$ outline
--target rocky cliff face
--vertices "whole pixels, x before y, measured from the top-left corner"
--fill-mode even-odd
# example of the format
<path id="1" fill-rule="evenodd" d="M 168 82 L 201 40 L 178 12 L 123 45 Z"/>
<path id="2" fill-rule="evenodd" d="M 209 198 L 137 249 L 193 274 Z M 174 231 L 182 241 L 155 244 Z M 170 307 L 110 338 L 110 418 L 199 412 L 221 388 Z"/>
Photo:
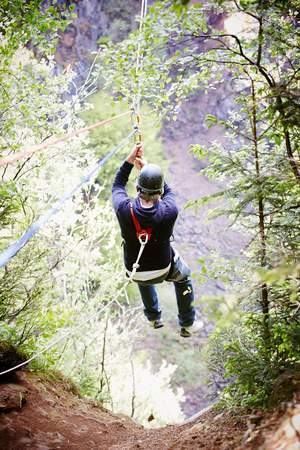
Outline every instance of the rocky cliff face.
<path id="1" fill-rule="evenodd" d="M 58 5 L 63 15 L 71 4 L 75 7 L 74 12 L 76 17 L 73 21 L 62 34 L 60 39 L 55 57 L 57 64 L 64 69 L 70 66 L 74 69 L 78 77 L 78 83 L 84 79 L 89 66 L 93 58 L 93 52 L 97 52 L 98 44 L 107 40 L 116 42 L 124 38 L 136 25 L 135 18 L 139 11 L 140 3 L 138 0 L 116 0 L 112 1 L 108 0 L 80 0 L 68 1 L 60 0 Z"/>

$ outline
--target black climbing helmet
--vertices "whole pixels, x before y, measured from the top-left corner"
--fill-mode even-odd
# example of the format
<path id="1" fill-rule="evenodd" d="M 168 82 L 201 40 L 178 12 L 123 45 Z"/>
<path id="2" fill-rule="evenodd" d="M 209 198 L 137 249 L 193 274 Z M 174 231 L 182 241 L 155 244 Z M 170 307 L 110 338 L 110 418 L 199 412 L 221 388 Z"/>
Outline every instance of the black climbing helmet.
<path id="1" fill-rule="evenodd" d="M 146 193 L 153 194 L 163 193 L 164 179 L 163 173 L 160 167 L 154 164 L 146 164 L 142 169 L 139 175 L 137 182 L 137 189 Z"/>

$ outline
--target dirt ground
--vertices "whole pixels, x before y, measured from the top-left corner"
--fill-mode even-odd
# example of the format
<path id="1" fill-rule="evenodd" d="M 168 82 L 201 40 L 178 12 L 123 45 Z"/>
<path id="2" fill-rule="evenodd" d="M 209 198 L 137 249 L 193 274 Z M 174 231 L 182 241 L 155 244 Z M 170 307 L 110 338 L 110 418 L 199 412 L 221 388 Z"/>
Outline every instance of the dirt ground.
<path id="1" fill-rule="evenodd" d="M 20 372 L 10 384 L 0 384 L 0 448 L 7 450 L 21 450 L 25 449 L 36 450 L 69 449 L 94 450 L 169 449 L 185 449 L 206 448 L 212 450 L 216 448 L 231 449 L 233 440 L 238 442 L 246 426 L 228 418 L 223 419 L 220 426 L 217 413 L 208 412 L 193 422 L 182 426 L 170 426 L 163 429 L 144 429 L 126 417 L 117 416 L 89 401 L 79 398 L 68 384 L 56 381 L 46 381 L 43 376 L 24 372 Z M 237 436 L 230 440 L 226 436 L 229 432 Z M 219 445 L 222 440 L 228 442 L 223 447 Z M 211 422 L 209 430 L 205 424 Z M 213 428 L 213 438 L 211 433 Z"/>
<path id="2" fill-rule="evenodd" d="M 145 429 L 126 417 L 115 415 L 92 402 L 78 396 L 74 387 L 63 380 L 47 380 L 44 375 L 25 372 L 20 372 L 9 381 L 0 383 L 0 448 L 4 450 L 54 450 L 58 449 L 71 450 L 189 450 L 193 449 L 214 450 L 300 450 L 300 395 L 295 395 L 293 400 L 265 417 L 261 414 L 249 416 L 235 417 L 229 413 L 206 410 L 188 422 L 177 426 L 170 426 L 160 429 Z"/>

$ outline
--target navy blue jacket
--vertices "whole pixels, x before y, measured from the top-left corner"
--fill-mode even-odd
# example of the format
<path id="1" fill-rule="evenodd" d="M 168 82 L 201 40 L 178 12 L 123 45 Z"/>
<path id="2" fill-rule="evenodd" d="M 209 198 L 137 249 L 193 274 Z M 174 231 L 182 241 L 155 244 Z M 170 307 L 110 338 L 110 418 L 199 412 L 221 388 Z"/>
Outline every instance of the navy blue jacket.
<path id="1" fill-rule="evenodd" d="M 170 264 L 173 253 L 169 240 L 172 234 L 174 225 L 178 214 L 178 210 L 175 201 L 175 195 L 165 182 L 164 187 L 164 193 L 160 201 L 156 202 L 151 208 L 143 208 L 138 197 L 132 200 L 128 197 L 125 187 L 128 181 L 133 165 L 125 161 L 117 172 L 112 187 L 112 194 L 113 204 L 121 230 L 121 233 L 124 240 L 124 260 L 126 268 L 132 272 L 132 267 L 136 260 L 140 248 L 140 244 L 136 236 L 136 231 L 130 211 L 130 202 L 132 202 L 135 215 L 142 228 L 153 227 L 153 233 L 151 239 L 146 246 L 140 261 L 139 271 L 158 270 L 166 267 Z"/>

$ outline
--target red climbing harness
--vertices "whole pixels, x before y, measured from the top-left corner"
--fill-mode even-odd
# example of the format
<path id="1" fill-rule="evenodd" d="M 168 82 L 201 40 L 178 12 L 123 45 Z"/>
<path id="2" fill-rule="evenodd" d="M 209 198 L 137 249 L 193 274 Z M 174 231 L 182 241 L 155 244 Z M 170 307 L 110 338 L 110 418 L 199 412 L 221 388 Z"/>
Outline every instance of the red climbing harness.
<path id="1" fill-rule="evenodd" d="M 137 239 L 141 242 L 146 243 L 151 239 L 151 237 L 153 229 L 150 227 L 143 229 L 142 229 L 134 212 L 132 203 L 130 203 L 130 210 L 133 221 L 135 227 Z"/>

